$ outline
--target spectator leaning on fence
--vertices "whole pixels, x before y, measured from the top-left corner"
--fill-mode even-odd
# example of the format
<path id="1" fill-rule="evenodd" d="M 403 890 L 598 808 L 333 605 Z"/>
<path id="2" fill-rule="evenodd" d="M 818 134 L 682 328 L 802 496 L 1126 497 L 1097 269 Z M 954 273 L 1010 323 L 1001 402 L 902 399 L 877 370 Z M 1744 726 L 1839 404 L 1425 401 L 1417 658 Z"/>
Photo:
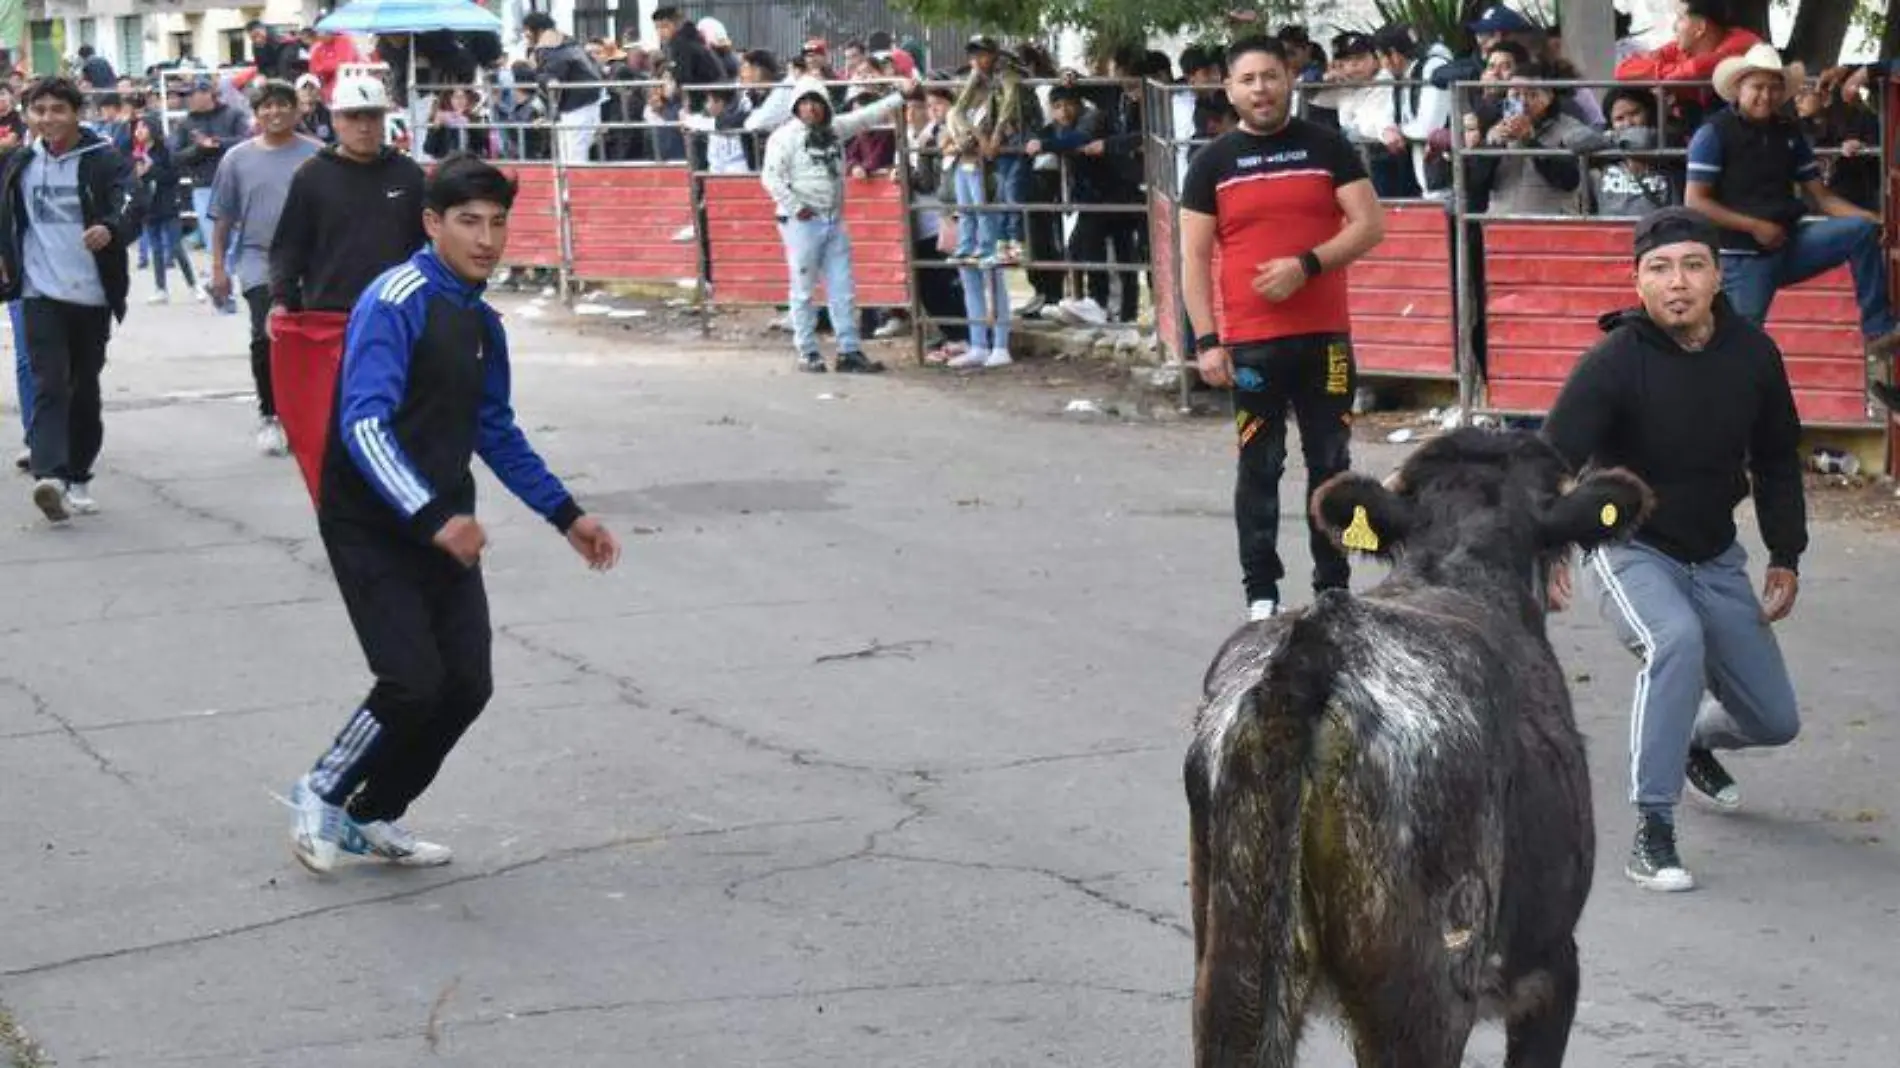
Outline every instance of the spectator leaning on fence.
<path id="1" fill-rule="evenodd" d="M 1488 196 L 1488 212 L 1509 215 L 1581 215 L 1578 191 L 1582 183 L 1581 162 L 1574 156 L 1480 156 L 1469 161 L 1469 181 L 1474 189 Z M 1566 90 L 1519 84 L 1510 88 L 1503 118 L 1484 135 L 1483 147 L 1528 150 L 1564 149 L 1574 153 L 1597 147 L 1599 135 L 1558 105 Z M 1517 75 L 1527 81 L 1548 80 L 1552 75 L 1545 64 L 1534 61 Z M 1480 147 L 1467 138 L 1467 147 Z"/>
<path id="2" fill-rule="evenodd" d="M 523 18 L 522 27 L 533 43 L 537 78 L 544 87 L 559 82 L 563 87 L 553 94 L 561 140 L 562 159 L 571 163 L 587 163 L 598 128 L 605 91 L 598 83 L 604 80 L 602 73 L 579 44 L 557 30 L 551 17 L 542 12 L 532 12 Z"/>
<path id="3" fill-rule="evenodd" d="M 1607 217 L 1640 217 L 1666 206 L 1682 203 L 1682 169 L 1671 162 L 1636 159 L 1610 159 L 1596 165 L 1593 190 L 1596 214 Z M 1648 90 L 1616 89 L 1604 98 L 1612 128 L 1598 150 L 1642 152 L 1657 148 L 1657 110 L 1655 97 Z"/>
<path id="4" fill-rule="evenodd" d="M 1342 33 L 1333 40 L 1333 62 L 1325 77 L 1326 84 L 1346 83 L 1347 88 L 1329 88 L 1316 94 L 1315 103 L 1337 111 L 1340 132 L 1363 154 L 1377 194 L 1382 198 L 1401 198 L 1418 196 L 1409 154 L 1393 155 L 1383 141 L 1387 131 L 1395 128 L 1396 118 L 1392 88 L 1375 83 L 1391 81 L 1391 75 L 1380 63 L 1372 38 L 1362 33 Z"/>
<path id="5" fill-rule="evenodd" d="M 1437 41 L 1421 48 L 1406 25 L 1393 24 L 1380 29 L 1373 38 L 1381 66 L 1396 80 L 1417 83 L 1392 88 L 1394 123 L 1381 132 L 1381 141 L 1389 152 L 1409 158 L 1416 195 L 1446 197 L 1452 185 L 1449 164 L 1433 165 L 1428 146 L 1433 133 L 1447 128 L 1451 105 L 1450 91 L 1430 83 L 1436 72 L 1454 59 L 1449 49 Z"/>
<path id="6" fill-rule="evenodd" d="M 1736 312 L 1756 325 L 1764 324 L 1777 289 L 1797 285 L 1845 262 L 1851 268 L 1870 365 L 1883 366 L 1900 346 L 1900 333 L 1889 303 L 1888 270 L 1877 216 L 1842 199 L 1824 186 L 1812 147 L 1783 106 L 1801 81 L 1798 69 L 1785 69 L 1774 47 L 1763 44 L 1719 65 L 1713 78 L 1717 93 L 1732 106 L 1715 114 L 1696 134 L 1689 148 L 1687 203 L 1722 227 L 1722 285 Z M 1798 185 L 1827 220 L 1803 222 L 1809 207 L 1792 191 Z M 1875 394 L 1885 403 L 1891 395 L 1878 386 Z"/>
<path id="7" fill-rule="evenodd" d="M 827 369 L 818 348 L 814 291 L 823 281 L 838 345 L 837 369 L 841 372 L 877 372 L 884 367 L 862 354 L 858 335 L 851 245 L 844 224 L 843 140 L 895 116 L 905 97 L 894 95 L 872 106 L 834 119 L 830 96 L 823 84 L 814 80 L 802 83 L 795 91 L 794 118 L 770 137 L 762 169 L 762 183 L 776 205 L 778 225 L 789 267 L 791 317 L 800 370 L 820 373 Z M 918 86 L 914 79 L 907 84 L 905 96 L 917 96 Z"/>
<path id="8" fill-rule="evenodd" d="M 1465 24 L 1473 36 L 1474 49 L 1472 53 L 1452 60 L 1434 70 L 1430 78 L 1436 88 L 1447 89 L 1457 82 L 1476 81 L 1485 69 L 1489 57 L 1497 44 L 1510 42 L 1528 50 L 1540 34 L 1537 27 L 1517 11 L 1503 4 L 1493 4 L 1484 8 L 1477 18 Z"/>
<path id="9" fill-rule="evenodd" d="M 994 39 L 977 36 L 966 47 L 971 67 L 948 120 L 949 137 L 955 151 L 953 178 L 955 203 L 961 208 L 989 205 L 989 159 L 999 111 L 994 75 L 1000 51 Z M 1000 214 L 966 211 L 958 213 L 958 243 L 951 259 L 961 264 L 995 265 Z"/>

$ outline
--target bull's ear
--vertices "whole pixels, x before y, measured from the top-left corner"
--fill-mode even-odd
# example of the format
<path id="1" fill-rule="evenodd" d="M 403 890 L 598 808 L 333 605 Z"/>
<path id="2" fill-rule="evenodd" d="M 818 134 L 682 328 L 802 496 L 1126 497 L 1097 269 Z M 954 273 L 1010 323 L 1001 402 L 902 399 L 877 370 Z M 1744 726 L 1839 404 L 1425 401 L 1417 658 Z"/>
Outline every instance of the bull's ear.
<path id="1" fill-rule="evenodd" d="M 1388 556 L 1403 540 L 1409 531 L 1412 515 L 1411 504 L 1374 479 L 1349 472 L 1333 477 L 1314 491 L 1310 506 L 1316 524 L 1345 550 Z"/>
<path id="2" fill-rule="evenodd" d="M 1540 533 L 1547 548 L 1574 544 L 1586 549 L 1628 537 L 1646 520 L 1653 506 L 1653 494 L 1640 478 L 1625 469 L 1613 469 L 1592 474 L 1550 505 L 1540 519 Z"/>

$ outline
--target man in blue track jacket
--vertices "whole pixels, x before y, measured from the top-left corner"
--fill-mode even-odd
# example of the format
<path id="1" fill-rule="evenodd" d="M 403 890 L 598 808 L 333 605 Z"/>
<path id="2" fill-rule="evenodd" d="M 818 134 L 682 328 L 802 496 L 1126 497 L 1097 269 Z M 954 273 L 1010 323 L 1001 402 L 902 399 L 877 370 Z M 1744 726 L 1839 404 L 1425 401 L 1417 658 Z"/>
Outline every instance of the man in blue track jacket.
<path id="1" fill-rule="evenodd" d="M 293 789 L 293 851 L 298 860 L 318 875 L 332 871 L 341 852 L 365 854 L 407 867 L 447 864 L 449 849 L 417 839 L 396 822 L 433 779 L 446 756 L 492 696 L 490 624 L 479 561 L 487 541 L 474 515 L 475 485 L 470 462 L 478 454 L 509 490 L 554 525 L 592 568 L 605 572 L 617 562 L 621 547 L 609 529 L 583 511 L 522 435 L 511 408 L 508 351 L 499 316 L 483 299 L 484 283 L 502 256 L 515 185 L 494 167 L 462 155 L 441 163 L 425 195 L 424 223 L 432 244 L 372 283 L 351 313 L 321 482 L 318 525 L 348 612 L 377 682 L 325 753 Z"/>

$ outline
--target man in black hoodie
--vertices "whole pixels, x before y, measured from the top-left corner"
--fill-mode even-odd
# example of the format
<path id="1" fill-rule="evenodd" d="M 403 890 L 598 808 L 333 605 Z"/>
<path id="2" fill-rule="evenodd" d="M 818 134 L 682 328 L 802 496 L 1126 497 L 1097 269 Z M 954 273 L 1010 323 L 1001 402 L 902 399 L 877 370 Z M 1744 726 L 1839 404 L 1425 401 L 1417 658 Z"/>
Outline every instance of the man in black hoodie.
<path id="1" fill-rule="evenodd" d="M 293 177 L 270 248 L 271 302 L 283 312 L 349 312 L 371 280 L 406 260 L 426 243 L 421 214 L 425 178 L 419 164 L 384 144 L 385 117 L 389 104 L 383 84 L 374 78 L 344 78 L 336 86 L 331 107 L 338 142 L 305 162 Z"/>
<path id="2" fill-rule="evenodd" d="M 1642 660 L 1630 729 L 1632 797 L 1641 817 L 1626 875 L 1651 890 L 1684 891 L 1695 885 L 1677 853 L 1673 816 L 1685 779 L 1705 799 L 1723 810 L 1738 807 L 1741 793 L 1713 751 L 1787 744 L 1800 729 L 1794 688 L 1770 626 L 1792 612 L 1798 591 L 1797 565 L 1808 539 L 1798 443 L 1800 426 L 1781 353 L 1766 333 L 1730 308 L 1721 294 L 1720 233 L 1708 218 L 1687 208 L 1665 208 L 1646 217 L 1635 229 L 1636 283 L 1644 307 L 1604 317 L 1605 337 L 1577 364 L 1548 418 L 1544 433 L 1575 467 L 1628 468 L 1655 490 L 1655 506 L 1630 543 L 1596 550 L 1587 563 L 1601 589 L 1603 615 Z M 1758 602 L 1750 584 L 1746 552 L 1736 540 L 1734 509 L 1751 491 L 1769 558 L 1764 593 Z M 1553 605 L 1568 598 L 1568 572 L 1559 570 Z"/>
<path id="3" fill-rule="evenodd" d="M 203 78 L 192 84 L 187 100 L 188 113 L 174 128 L 170 147 L 174 164 L 183 180 L 190 185 L 193 214 L 197 224 L 196 235 L 199 249 L 207 249 L 210 230 L 209 212 L 213 184 L 218 165 L 227 151 L 248 138 L 250 124 L 247 116 L 219 101 L 216 84 L 209 78 Z"/>

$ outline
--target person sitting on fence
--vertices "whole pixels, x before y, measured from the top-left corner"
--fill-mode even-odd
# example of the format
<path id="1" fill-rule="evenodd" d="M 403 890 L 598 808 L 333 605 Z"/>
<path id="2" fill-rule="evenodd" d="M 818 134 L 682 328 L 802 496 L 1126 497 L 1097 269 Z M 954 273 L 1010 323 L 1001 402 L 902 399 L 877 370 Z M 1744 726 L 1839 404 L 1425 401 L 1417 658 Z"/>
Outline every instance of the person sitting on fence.
<path id="1" fill-rule="evenodd" d="M 988 186 L 996 125 L 999 111 L 995 83 L 995 72 L 1000 52 L 992 37 L 976 37 L 966 47 L 971 69 L 948 119 L 948 135 L 955 149 L 953 179 L 954 201 L 960 209 L 981 208 L 991 203 Z M 996 266 L 1001 215 L 995 213 L 965 210 L 958 213 L 958 245 L 952 256 L 953 262 L 989 267 Z"/>
<path id="2" fill-rule="evenodd" d="M 1468 178 L 1474 192 L 1487 198 L 1489 213 L 1508 215 L 1581 215 L 1578 191 L 1583 181 L 1580 163 L 1576 156 L 1487 156 L 1470 159 Z M 1467 131 L 1467 147 L 1584 151 L 1593 146 L 1597 133 L 1560 108 L 1560 97 L 1569 91 L 1519 85 L 1510 88 L 1503 116 L 1480 141 Z M 1551 78 L 1546 65 L 1534 62 L 1519 72 L 1519 77 L 1533 81 Z"/>
<path id="3" fill-rule="evenodd" d="M 1900 347 L 1900 335 L 1889 301 L 1888 268 L 1877 215 L 1846 201 L 1825 186 L 1812 147 L 1794 119 L 1783 114 L 1782 107 L 1802 79 L 1799 70 L 1784 67 L 1774 47 L 1763 44 L 1716 67 L 1715 91 L 1732 106 L 1715 114 L 1694 136 L 1689 149 L 1687 203 L 1722 227 L 1722 286 L 1734 310 L 1753 323 L 1764 324 L 1777 289 L 1797 285 L 1844 263 L 1851 268 L 1870 365 L 1884 365 Z M 1803 222 L 1809 206 L 1792 192 L 1798 184 L 1826 220 Z M 1884 376 L 1873 380 L 1876 396 L 1886 403 Z"/>
<path id="4" fill-rule="evenodd" d="M 871 106 L 833 119 L 830 96 L 821 82 L 807 81 L 796 90 L 795 121 L 778 129 L 769 140 L 762 172 L 762 182 L 776 205 L 778 225 L 788 261 L 792 323 L 800 370 L 821 373 L 827 369 L 818 349 L 814 293 L 822 278 L 838 343 L 837 370 L 862 373 L 883 371 L 883 365 L 867 358 L 859 349 L 851 245 L 844 223 L 843 141 L 863 130 L 889 120 L 906 97 L 918 95 L 918 82 L 909 80 L 903 96 L 893 95 Z"/>
<path id="5" fill-rule="evenodd" d="M 1643 217 L 1660 208 L 1682 203 L 1683 171 L 1671 162 L 1619 158 L 1604 161 L 1596 166 L 1593 187 L 1596 215 L 1618 217 Z M 1596 150 L 1642 152 L 1657 148 L 1657 101 L 1649 90 L 1622 88 L 1611 91 L 1605 100 L 1612 129 Z"/>
<path id="6" fill-rule="evenodd" d="M 1763 42 L 1757 34 L 1734 23 L 1729 0 L 1680 0 L 1674 26 L 1675 39 L 1653 51 L 1629 57 L 1616 65 L 1615 78 L 1625 81 L 1663 81 L 1705 83 L 1710 81 L 1720 63 L 1729 58 L 1740 57 Z M 1680 122 L 1684 130 L 1696 127 L 1715 100 L 1708 88 L 1700 87 L 1671 93 L 1672 119 Z"/>
<path id="7" fill-rule="evenodd" d="M 991 157 L 994 161 L 998 202 L 1004 206 L 1015 207 L 1027 202 L 1032 157 L 1023 152 L 1029 133 L 1043 125 L 1042 109 L 1036 93 L 1023 85 L 1024 69 L 1017 57 L 1004 55 L 998 79 L 997 118 L 992 137 Z M 1022 262 L 1025 229 L 1023 212 L 1009 211 L 999 215 L 997 257 L 1000 264 L 1013 265 Z"/>

